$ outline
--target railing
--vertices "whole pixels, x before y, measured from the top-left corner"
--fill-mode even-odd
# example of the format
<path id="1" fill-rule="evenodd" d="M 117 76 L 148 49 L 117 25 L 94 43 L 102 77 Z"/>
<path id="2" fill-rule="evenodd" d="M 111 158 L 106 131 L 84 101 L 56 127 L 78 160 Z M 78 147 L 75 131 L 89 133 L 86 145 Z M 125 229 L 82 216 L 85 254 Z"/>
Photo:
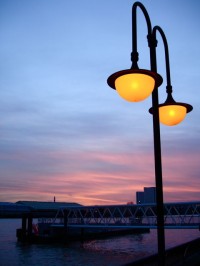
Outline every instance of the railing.
<path id="1" fill-rule="evenodd" d="M 130 205 L 88 206 L 61 208 L 58 212 L 54 220 L 54 224 L 58 223 L 58 217 L 63 219 L 61 223 L 65 222 L 68 226 L 79 227 L 111 227 L 142 228 L 156 228 L 156 217 L 157 213 L 155 204 L 142 204 L 136 205 L 132 204 Z M 200 202 L 188 202 L 186 203 L 166 203 L 164 206 L 164 219 L 166 228 L 200 228 Z"/>

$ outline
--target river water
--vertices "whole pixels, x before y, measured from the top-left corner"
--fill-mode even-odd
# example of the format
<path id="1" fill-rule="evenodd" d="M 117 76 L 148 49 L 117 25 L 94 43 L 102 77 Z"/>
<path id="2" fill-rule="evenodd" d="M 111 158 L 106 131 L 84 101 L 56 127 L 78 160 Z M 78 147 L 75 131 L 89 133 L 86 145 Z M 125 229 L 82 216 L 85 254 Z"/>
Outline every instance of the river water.
<path id="1" fill-rule="evenodd" d="M 156 230 L 151 230 L 150 233 L 121 236 L 98 240 L 86 241 L 84 243 L 76 242 L 68 244 L 36 244 L 26 244 L 18 242 L 16 236 L 16 229 L 21 227 L 21 219 L 0 219 L 0 266 L 31 266 L 35 265 L 50 266 L 111 266 L 119 266 L 146 256 L 156 253 L 157 249 L 157 241 Z M 200 231 L 193 229 L 181 230 L 183 229 L 165 229 L 166 241 L 166 249 L 177 245 L 200 237 Z"/>

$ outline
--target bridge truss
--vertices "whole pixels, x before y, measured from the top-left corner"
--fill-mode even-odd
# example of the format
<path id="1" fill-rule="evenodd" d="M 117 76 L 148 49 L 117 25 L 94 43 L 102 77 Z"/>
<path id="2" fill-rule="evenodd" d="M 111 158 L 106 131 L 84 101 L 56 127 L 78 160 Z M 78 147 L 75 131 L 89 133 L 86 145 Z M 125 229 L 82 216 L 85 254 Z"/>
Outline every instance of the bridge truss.
<path id="1" fill-rule="evenodd" d="M 116 205 L 94 206 L 85 206 L 77 207 L 61 208 L 58 212 L 54 220 L 54 224 L 56 224 L 58 220 L 58 217 L 61 218 L 61 221 L 71 227 L 82 227 L 80 228 L 89 227 L 98 227 L 120 228 L 124 227 L 129 228 L 157 228 L 157 223 L 156 216 L 157 218 L 156 204 L 131 204 L 129 205 Z M 200 202 L 189 202 L 185 203 L 166 203 L 164 206 L 164 214 L 165 228 L 186 229 L 193 229 L 197 228 L 200 229 Z"/>

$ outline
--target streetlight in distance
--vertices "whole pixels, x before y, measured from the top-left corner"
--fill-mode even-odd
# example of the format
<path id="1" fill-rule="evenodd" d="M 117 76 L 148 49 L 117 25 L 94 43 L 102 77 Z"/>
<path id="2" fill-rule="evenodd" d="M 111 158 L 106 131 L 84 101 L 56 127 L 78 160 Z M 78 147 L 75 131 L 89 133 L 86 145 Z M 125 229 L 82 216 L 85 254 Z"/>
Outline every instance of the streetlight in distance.
<path id="1" fill-rule="evenodd" d="M 153 126 L 154 148 L 155 175 L 156 191 L 157 221 L 158 256 L 158 265 L 161 266 L 165 265 L 165 243 L 164 220 L 163 190 L 162 173 L 161 147 L 160 134 L 160 122 L 166 125 L 171 126 L 179 124 L 185 118 L 186 114 L 192 111 L 193 107 L 188 104 L 175 101 L 172 96 L 172 89 L 170 75 L 169 54 L 167 40 L 163 31 L 158 25 L 152 28 L 149 15 L 143 4 L 139 2 L 135 2 L 132 7 L 132 50 L 131 57 L 132 65 L 130 69 L 122 70 L 115 73 L 108 77 L 107 83 L 110 87 L 116 90 L 121 97 L 130 102 L 138 102 L 144 100 L 152 94 L 152 107 L 148 110 L 153 116 Z M 150 49 L 150 70 L 143 69 L 139 69 L 138 64 L 137 39 L 137 26 L 136 13 L 138 6 L 142 11 L 146 21 L 148 34 L 147 35 L 148 45 Z M 167 98 L 165 102 L 159 105 L 158 96 L 158 87 L 162 84 L 163 80 L 161 76 L 157 72 L 157 67 L 156 48 L 157 46 L 156 33 L 159 32 L 162 38 L 165 52 L 166 70 L 166 77 L 167 83 L 166 88 L 167 94 Z"/>

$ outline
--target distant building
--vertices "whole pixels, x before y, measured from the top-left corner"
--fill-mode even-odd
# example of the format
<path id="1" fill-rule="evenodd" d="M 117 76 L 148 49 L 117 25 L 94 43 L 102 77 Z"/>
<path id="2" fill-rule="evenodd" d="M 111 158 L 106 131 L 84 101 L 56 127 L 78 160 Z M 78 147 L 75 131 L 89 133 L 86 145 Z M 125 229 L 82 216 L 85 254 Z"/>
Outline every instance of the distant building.
<path id="1" fill-rule="evenodd" d="M 144 192 L 136 192 L 136 203 L 139 204 L 143 204 L 144 202 Z"/>
<path id="2" fill-rule="evenodd" d="M 127 201 L 127 205 L 133 205 L 135 203 L 132 201 L 128 202 Z"/>
<path id="3" fill-rule="evenodd" d="M 156 188 L 154 187 L 144 187 L 144 199 L 145 203 L 156 203 Z"/>
<path id="4" fill-rule="evenodd" d="M 137 204 L 150 203 L 156 203 L 156 188 L 154 187 L 144 187 L 144 191 L 142 192 L 143 191 L 139 192 L 136 192 L 136 202 Z"/>

